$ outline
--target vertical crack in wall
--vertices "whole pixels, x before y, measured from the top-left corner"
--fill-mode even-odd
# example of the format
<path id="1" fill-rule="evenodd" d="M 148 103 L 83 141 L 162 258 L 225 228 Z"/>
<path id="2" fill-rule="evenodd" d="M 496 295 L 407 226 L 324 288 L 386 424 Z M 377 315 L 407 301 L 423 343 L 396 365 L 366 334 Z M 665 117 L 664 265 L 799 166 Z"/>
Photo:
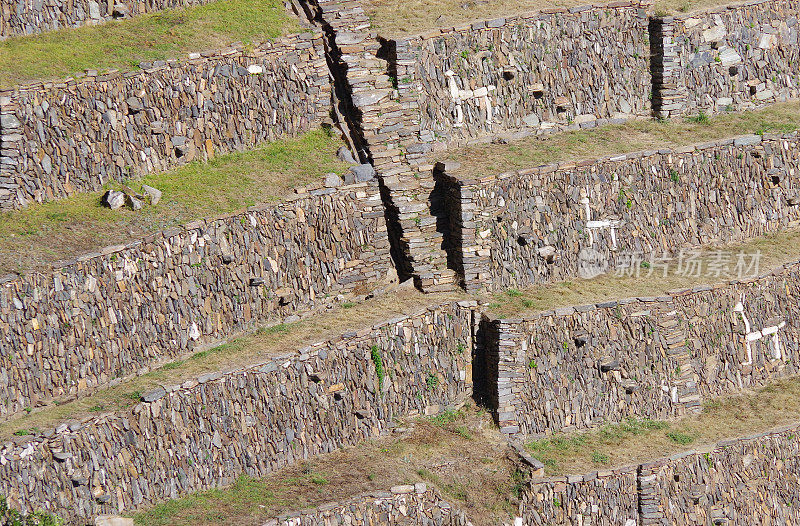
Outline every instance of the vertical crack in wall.
<path id="1" fill-rule="evenodd" d="M 480 318 L 477 324 L 472 352 L 473 368 L 473 398 L 476 404 L 485 408 L 491 413 L 495 421 L 499 426 L 499 404 L 500 394 L 498 381 L 499 377 L 499 320 L 492 320 L 484 315 L 477 314 Z"/>
<path id="2" fill-rule="evenodd" d="M 462 204 L 462 183 L 455 176 L 448 174 L 448 169 L 457 167 L 447 166 L 451 163 L 439 163 L 435 165 L 433 173 L 435 184 L 434 190 L 431 195 L 431 212 L 437 219 L 437 231 L 441 233 L 443 237 L 442 249 L 445 251 L 447 259 L 447 267 L 456 273 L 459 286 L 469 292 L 465 278 L 463 241 L 464 219 Z"/>
<path id="3" fill-rule="evenodd" d="M 347 64 L 341 60 L 341 52 L 336 42 L 336 30 L 323 18 L 323 11 L 317 3 L 311 3 L 305 0 L 299 0 L 299 7 L 312 24 L 323 31 L 324 39 L 325 55 L 332 84 L 332 107 L 337 121 L 351 148 L 359 161 L 363 163 L 371 163 L 368 148 L 360 131 L 361 115 L 357 108 L 352 105 L 352 94 L 347 77 Z"/>
<path id="4" fill-rule="evenodd" d="M 353 101 L 353 91 L 348 75 L 349 68 L 337 41 L 337 34 L 342 33 L 327 20 L 325 11 L 316 0 L 298 0 L 302 10 L 311 23 L 323 31 L 326 58 L 332 84 L 332 106 L 337 122 L 359 162 L 375 166 L 368 142 L 365 137 L 363 125 L 363 113 Z M 389 236 L 391 256 L 400 281 L 404 281 L 412 277 L 413 266 L 408 256 L 408 247 L 404 246 L 399 217 L 399 207 L 393 202 L 392 193 L 381 174 L 377 173 L 381 197 L 384 208 L 384 216 Z M 354 34 L 351 39 L 354 44 L 370 37 L 365 34 Z M 349 35 L 338 35 L 347 40 Z M 328 15 L 337 16 L 332 12 Z"/>

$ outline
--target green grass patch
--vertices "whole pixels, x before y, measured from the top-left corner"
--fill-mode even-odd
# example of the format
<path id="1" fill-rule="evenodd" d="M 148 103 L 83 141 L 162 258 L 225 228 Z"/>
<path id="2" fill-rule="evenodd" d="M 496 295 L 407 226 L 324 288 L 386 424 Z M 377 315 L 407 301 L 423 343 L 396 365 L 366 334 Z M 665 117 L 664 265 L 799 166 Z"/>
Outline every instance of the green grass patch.
<path id="1" fill-rule="evenodd" d="M 606 465 L 610 463 L 610 459 L 607 454 L 596 451 L 592 452 L 592 458 L 593 462 L 597 464 Z"/>
<path id="2" fill-rule="evenodd" d="M 658 430 L 668 429 L 669 423 L 643 418 L 629 418 L 618 424 L 609 424 L 597 429 L 581 433 L 567 435 L 561 434 L 529 441 L 525 445 L 526 449 L 536 458 L 545 464 L 546 469 L 551 472 L 557 472 L 560 468 L 560 463 L 576 457 L 584 457 L 595 465 L 606 465 L 612 462 L 613 456 L 607 449 L 617 446 L 634 437 L 650 434 Z"/>
<path id="3" fill-rule="evenodd" d="M 8 504 L 5 496 L 0 496 L 0 524 L 11 526 L 61 526 L 65 524 L 63 519 L 56 515 L 41 511 L 35 511 L 28 515 L 25 515 L 16 510 L 10 508 Z"/>
<path id="4" fill-rule="evenodd" d="M 200 6 L 166 10 L 90 27 L 71 28 L 35 35 L 11 38 L 0 43 L 0 87 L 7 88 L 27 81 L 57 79 L 83 72 L 87 69 L 107 70 L 112 69 L 129 70 L 138 68 L 139 62 L 181 57 L 190 52 L 222 48 L 237 40 L 246 43 L 261 42 L 301 30 L 298 22 L 289 14 L 280 0 L 219 0 Z"/>
<path id="5" fill-rule="evenodd" d="M 695 441 L 695 437 L 689 434 L 679 431 L 671 431 L 666 433 L 666 436 L 672 441 L 677 444 L 682 445 L 689 445 Z"/>
<path id="6" fill-rule="evenodd" d="M 463 177 L 512 171 L 548 163 L 587 159 L 636 151 L 669 148 L 721 139 L 737 135 L 760 133 L 785 133 L 797 130 L 800 122 L 800 103 L 795 101 L 773 105 L 757 110 L 711 116 L 703 114 L 687 119 L 661 121 L 651 120 L 632 121 L 619 125 L 604 126 L 591 129 L 554 134 L 543 139 L 539 137 L 525 139 L 504 145 L 473 145 L 456 150 L 449 150 L 436 160 L 453 160 L 462 163 L 459 174 Z M 501 295 L 495 295 L 495 301 L 502 302 Z"/>
<path id="7" fill-rule="evenodd" d="M 457 421 L 460 421 L 463 417 L 462 411 L 451 410 L 449 409 L 437 415 L 430 418 L 431 422 L 440 427 L 444 427 Z"/>
<path id="8" fill-rule="evenodd" d="M 245 515 L 250 516 L 260 508 L 264 517 L 268 516 L 269 512 L 283 506 L 288 500 L 276 496 L 275 490 L 262 481 L 241 475 L 231 487 L 224 489 L 216 489 L 195 493 L 183 498 L 167 501 L 145 511 L 132 515 L 136 525 L 147 526 L 163 526 L 218 523 L 214 521 L 230 521 L 231 518 Z"/>
<path id="9" fill-rule="evenodd" d="M 155 231 L 175 226 L 200 218 L 210 218 L 243 210 L 248 206 L 277 201 L 293 188 L 321 180 L 323 174 L 329 172 L 343 173 L 347 166 L 336 158 L 336 151 L 343 143 L 323 128 L 292 139 L 285 139 L 266 144 L 249 151 L 221 155 L 208 162 L 194 162 L 167 172 L 148 175 L 139 180 L 128 181 L 136 191 L 144 183 L 163 191 L 162 201 L 157 206 L 148 206 L 137 212 L 126 209 L 111 210 L 100 205 L 101 192 L 87 193 L 48 203 L 31 205 L 22 211 L 0 212 L 0 269 L 0 273 L 21 272 L 61 259 L 66 259 L 109 245 L 123 243 Z"/>
<path id="10" fill-rule="evenodd" d="M 289 332 L 292 324 L 281 323 L 267 327 L 258 328 L 257 333 L 259 335 L 271 335 L 285 333 Z"/>
<path id="11" fill-rule="evenodd" d="M 470 440 L 472 439 L 472 435 L 471 433 L 467 427 L 462 425 L 463 426 L 457 426 L 454 431 L 455 433 L 456 434 L 465 439 Z"/>

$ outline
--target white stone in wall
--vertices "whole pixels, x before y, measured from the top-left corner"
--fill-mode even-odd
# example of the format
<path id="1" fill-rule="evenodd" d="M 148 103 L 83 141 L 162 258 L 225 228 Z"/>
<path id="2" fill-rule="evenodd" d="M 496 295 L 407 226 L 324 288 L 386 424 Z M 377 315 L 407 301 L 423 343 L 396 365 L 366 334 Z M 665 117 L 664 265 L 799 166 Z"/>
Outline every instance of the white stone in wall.
<path id="1" fill-rule="evenodd" d="M 742 57 L 732 48 L 726 46 L 721 48 L 719 53 L 719 57 L 723 66 L 729 66 L 743 62 L 742 61 Z"/>
<path id="2" fill-rule="evenodd" d="M 712 42 L 717 42 L 723 39 L 727 33 L 727 31 L 724 25 L 716 25 L 702 32 L 702 37 L 703 41 Z"/>
<path id="3" fill-rule="evenodd" d="M 769 49 L 775 46 L 777 42 L 776 34 L 762 34 L 759 40 L 758 48 L 763 49 Z"/>
<path id="4" fill-rule="evenodd" d="M 766 90 L 758 91 L 756 94 L 756 99 L 761 100 L 766 100 L 772 98 L 774 95 L 772 91 L 768 89 L 764 89 Z"/>
<path id="5" fill-rule="evenodd" d="M 462 104 L 470 100 L 477 100 L 479 105 L 482 101 L 486 111 L 486 122 L 491 125 L 494 112 L 491 101 L 490 94 L 496 90 L 496 86 L 492 85 L 478 88 L 474 90 L 465 90 L 459 89 L 455 78 L 455 74 L 451 69 L 444 73 L 448 80 L 448 85 L 450 94 L 456 105 L 454 127 L 460 127 L 464 125 L 463 109 Z"/>
<path id="6" fill-rule="evenodd" d="M 688 29 L 693 28 L 701 23 L 701 20 L 697 18 L 689 18 L 685 20 L 684 24 L 687 30 Z"/>
<path id="7" fill-rule="evenodd" d="M 733 99 L 728 97 L 721 97 L 717 99 L 716 103 L 717 107 L 722 108 L 724 108 L 728 106 L 733 104 Z"/>
<path id="8" fill-rule="evenodd" d="M 589 236 L 589 247 L 593 246 L 594 241 L 594 237 L 593 233 L 595 230 L 610 229 L 610 232 L 612 244 L 612 250 L 617 250 L 616 230 L 623 222 L 619 220 L 592 220 L 592 213 L 590 208 L 587 189 L 586 196 L 581 199 L 580 202 L 584 207 L 585 220 L 586 220 L 585 228 Z"/>
<path id="9" fill-rule="evenodd" d="M 752 353 L 751 342 L 760 340 L 765 337 L 771 336 L 772 344 L 772 359 L 782 359 L 782 352 L 778 335 L 779 330 L 785 326 L 785 321 L 782 320 L 778 325 L 771 326 L 763 328 L 759 331 L 752 331 L 748 318 L 744 311 L 743 301 L 744 297 L 736 305 L 732 311 L 740 314 L 745 326 L 745 344 L 747 355 L 747 361 L 741 365 L 750 365 L 752 362 Z"/>

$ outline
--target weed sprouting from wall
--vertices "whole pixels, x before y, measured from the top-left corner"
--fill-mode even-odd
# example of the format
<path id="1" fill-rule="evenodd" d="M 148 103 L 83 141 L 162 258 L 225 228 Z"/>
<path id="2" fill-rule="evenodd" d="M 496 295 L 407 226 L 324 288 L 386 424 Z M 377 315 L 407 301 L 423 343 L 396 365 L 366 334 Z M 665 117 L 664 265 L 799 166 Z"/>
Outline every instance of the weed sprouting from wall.
<path id="1" fill-rule="evenodd" d="M 385 371 L 381 353 L 377 345 L 373 345 L 371 349 L 371 358 L 373 362 L 375 367 L 375 371 L 379 381 L 379 387 L 383 387 L 384 380 L 385 376 Z"/>

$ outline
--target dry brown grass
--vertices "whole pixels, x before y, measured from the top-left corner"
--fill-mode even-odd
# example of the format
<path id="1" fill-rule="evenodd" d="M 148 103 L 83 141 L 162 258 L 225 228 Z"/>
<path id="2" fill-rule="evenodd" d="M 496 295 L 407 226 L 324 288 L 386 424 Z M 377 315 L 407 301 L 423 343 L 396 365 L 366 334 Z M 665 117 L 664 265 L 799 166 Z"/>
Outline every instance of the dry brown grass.
<path id="1" fill-rule="evenodd" d="M 800 378 L 777 382 L 753 392 L 710 401 L 705 404 L 702 413 L 671 422 L 657 422 L 646 420 L 632 419 L 622 424 L 608 425 L 599 429 L 583 433 L 562 434 L 527 442 L 526 447 L 545 464 L 547 474 L 579 474 L 610 467 L 634 464 L 667 456 L 686 450 L 707 447 L 721 440 L 746 436 L 800 421 Z"/>
<path id="2" fill-rule="evenodd" d="M 466 295 L 457 292 L 426 295 L 414 290 L 400 290 L 357 303 L 346 303 L 327 312 L 306 318 L 295 323 L 274 325 L 231 340 L 227 343 L 200 351 L 183 359 L 168 363 L 147 374 L 129 379 L 114 387 L 103 389 L 91 395 L 75 400 L 62 401 L 59 405 L 52 405 L 13 417 L 0 425 L 0 439 L 16 433 L 49 429 L 66 420 L 76 420 L 102 412 L 123 410 L 137 402 L 141 394 L 160 385 L 175 385 L 204 373 L 232 369 L 261 361 L 275 355 L 295 351 L 307 345 L 329 339 L 345 332 L 375 325 L 391 318 L 416 312 L 429 305 L 466 299 Z"/>
<path id="3" fill-rule="evenodd" d="M 365 0 L 365 8 L 374 28 L 378 29 L 382 36 L 416 35 L 437 29 L 464 25 L 473 21 L 507 17 L 523 13 L 550 8 L 583 6 L 593 3 L 587 0 L 408 0 L 401 2 L 390 0 Z M 686 13 L 733 3 L 725 0 L 657 0 L 654 7 L 656 14 L 667 14 Z"/>
<path id="4" fill-rule="evenodd" d="M 199 493 L 185 498 L 167 502 L 135 515 L 136 524 L 151 526 L 210 526 L 224 523 L 256 526 L 281 513 L 317 506 L 327 502 L 344 500 L 366 491 L 387 491 L 392 485 L 424 482 L 437 488 L 444 499 L 468 513 L 476 524 L 492 524 L 509 518 L 514 509 L 510 502 L 515 483 L 512 479 L 515 467 L 506 455 L 508 450 L 487 414 L 473 408 L 465 408 L 437 418 L 423 418 L 400 423 L 407 430 L 391 438 L 379 439 L 316 458 L 308 462 L 284 469 L 263 480 L 242 479 L 232 488 Z"/>
<path id="5" fill-rule="evenodd" d="M 641 296 L 655 296 L 671 290 L 718 283 L 733 279 L 709 275 L 703 270 L 699 276 L 687 276 L 678 272 L 677 264 L 670 264 L 666 277 L 660 269 L 639 267 L 639 276 L 618 275 L 613 272 L 590 279 L 576 279 L 518 290 L 513 289 L 495 294 L 483 300 L 489 303 L 488 308 L 491 315 L 500 318 L 547 310 L 562 306 L 587 304 L 623 298 Z M 734 263 L 738 253 L 752 254 L 760 253 L 758 273 L 765 273 L 785 263 L 800 260 L 800 231 L 789 231 L 762 237 L 745 243 L 714 247 L 705 247 L 701 258 L 702 268 L 707 270 L 707 263 L 713 259 L 718 249 L 733 256 Z M 746 262 L 752 261 L 748 256 Z"/>
<path id="6" fill-rule="evenodd" d="M 777 132 L 784 133 L 796 130 L 800 122 L 800 102 L 795 101 L 770 106 L 760 110 L 718 115 L 703 123 L 692 120 L 674 120 L 661 122 L 654 120 L 638 120 L 619 125 L 606 126 L 593 129 L 549 135 L 542 138 L 532 137 L 506 144 L 489 144 L 472 146 L 443 153 L 438 160 L 450 159 L 462 163 L 456 175 L 488 175 L 532 167 L 553 162 L 586 159 L 644 150 L 651 150 L 681 146 L 711 141 L 744 134 Z"/>

